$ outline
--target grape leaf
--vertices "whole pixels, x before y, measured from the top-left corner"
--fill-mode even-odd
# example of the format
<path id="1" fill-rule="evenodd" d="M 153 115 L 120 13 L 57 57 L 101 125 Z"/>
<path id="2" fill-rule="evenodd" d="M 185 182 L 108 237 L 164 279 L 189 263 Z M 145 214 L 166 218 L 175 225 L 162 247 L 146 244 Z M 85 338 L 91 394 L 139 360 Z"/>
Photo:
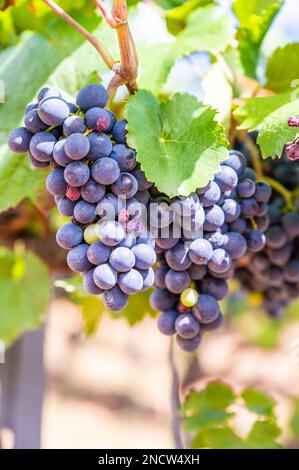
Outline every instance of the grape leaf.
<path id="1" fill-rule="evenodd" d="M 192 12 L 198 8 L 204 6 L 211 4 L 215 4 L 214 0 L 188 0 L 181 5 L 180 5 L 167 11 L 165 15 L 168 29 L 174 34 L 176 34 L 186 26 L 186 21 Z"/>
<path id="2" fill-rule="evenodd" d="M 40 327 L 42 323 L 43 317 L 46 313 L 51 294 L 51 285 L 48 271 L 46 265 L 34 254 L 29 251 L 25 251 L 20 248 L 12 251 L 0 246 L 0 289 L 1 293 L 0 302 L 0 338 L 7 346 L 16 339 L 22 333 L 27 330 Z"/>
<path id="3" fill-rule="evenodd" d="M 258 129 L 260 130 L 257 142 L 260 146 L 263 158 L 281 156 L 286 143 L 295 139 L 298 132 L 297 128 L 288 127 L 288 118 L 293 115 L 298 115 L 299 103 L 299 98 L 293 100 L 292 93 L 285 93 L 280 95 L 258 98 L 253 98 L 245 99 L 242 105 L 237 108 L 234 112 L 234 116 L 239 120 L 241 129 L 253 130 Z"/>
<path id="4" fill-rule="evenodd" d="M 198 432 L 192 442 L 192 448 L 195 449 L 203 448 L 220 449 L 243 449 L 247 447 L 243 440 L 239 437 L 236 434 L 231 428 L 227 426 L 217 427 L 215 426 Z"/>
<path id="5" fill-rule="evenodd" d="M 266 72 L 267 80 L 265 87 L 277 93 L 281 93 L 290 90 L 292 82 L 298 85 L 299 69 L 299 63 L 298 59 L 299 53 L 299 43 L 295 44 L 289 44 L 284 47 L 276 49 L 271 57 L 268 59 Z"/>
<path id="6" fill-rule="evenodd" d="M 188 195 L 197 188 L 206 185 L 213 176 L 219 169 L 219 164 L 227 158 L 228 152 L 226 148 L 227 144 L 222 126 L 215 121 L 215 110 L 198 102 L 195 97 L 185 94 L 177 94 L 164 102 L 160 102 L 149 92 L 142 90 L 130 99 L 127 107 L 126 114 L 128 121 L 128 143 L 137 150 L 137 158 L 148 179 L 154 181 L 159 190 L 171 197 L 178 195 Z"/>
<path id="7" fill-rule="evenodd" d="M 258 390 L 251 388 L 247 388 L 242 392 L 241 396 L 243 399 L 247 408 L 251 411 L 260 415 L 265 416 L 271 417 L 273 415 L 273 411 L 275 404 L 274 400 L 267 394 Z"/>
<path id="8" fill-rule="evenodd" d="M 248 2 L 248 0 L 234 0 L 233 9 L 240 23 L 237 33 L 237 38 L 239 42 L 238 49 L 239 47 L 241 61 L 246 74 L 252 78 L 256 78 L 256 70 L 260 53 L 260 48 L 264 38 L 270 27 L 275 17 L 283 5 L 283 1 L 279 0 L 255 0 Z"/>
<path id="9" fill-rule="evenodd" d="M 253 449 L 271 449 L 282 448 L 281 444 L 277 443 L 277 438 L 281 435 L 281 430 L 273 420 L 268 420 L 264 421 L 259 421 L 255 422 L 249 434 L 246 439 L 247 446 Z"/>

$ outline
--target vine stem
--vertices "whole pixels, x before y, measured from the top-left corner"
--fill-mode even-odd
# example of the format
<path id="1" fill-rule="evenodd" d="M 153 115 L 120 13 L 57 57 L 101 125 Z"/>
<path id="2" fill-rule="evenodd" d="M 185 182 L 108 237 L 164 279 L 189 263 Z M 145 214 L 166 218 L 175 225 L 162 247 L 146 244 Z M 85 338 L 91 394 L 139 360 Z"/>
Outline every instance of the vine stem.
<path id="1" fill-rule="evenodd" d="M 245 131 L 241 131 L 239 135 L 240 140 L 246 145 L 250 153 L 251 158 L 252 160 L 252 164 L 256 174 L 258 180 L 259 179 L 264 179 L 261 162 L 260 161 L 260 157 L 259 152 L 255 144 L 250 138 L 247 132 Z"/>
<path id="2" fill-rule="evenodd" d="M 52 0 L 43 0 L 50 8 L 64 20 L 80 33 L 98 52 L 109 69 L 113 70 L 114 65 L 117 63 L 106 49 L 101 42 L 90 33 L 81 25 L 58 5 Z"/>
<path id="3" fill-rule="evenodd" d="M 181 430 L 182 418 L 181 410 L 180 391 L 180 383 L 179 374 L 176 363 L 175 359 L 173 338 L 172 337 L 170 342 L 169 357 L 169 362 L 172 375 L 171 394 L 172 423 L 171 424 L 173 440 L 175 445 L 175 449 L 184 449 Z"/>

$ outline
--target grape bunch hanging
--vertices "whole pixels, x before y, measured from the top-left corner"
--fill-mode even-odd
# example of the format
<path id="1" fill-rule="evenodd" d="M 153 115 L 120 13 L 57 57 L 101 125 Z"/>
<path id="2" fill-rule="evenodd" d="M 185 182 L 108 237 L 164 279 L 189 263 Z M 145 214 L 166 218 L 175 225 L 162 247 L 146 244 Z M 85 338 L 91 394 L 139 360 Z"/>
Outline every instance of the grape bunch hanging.
<path id="1" fill-rule="evenodd" d="M 59 245 L 68 251 L 67 260 L 69 268 L 82 275 L 84 288 L 89 294 L 102 295 L 106 309 L 120 311 L 126 307 L 129 296 L 155 286 L 151 298 L 152 307 L 160 312 L 158 327 L 165 335 L 176 335 L 178 345 L 185 351 L 194 351 L 198 346 L 203 333 L 215 329 L 222 319 L 219 303 L 228 293 L 228 284 L 242 261 L 264 249 L 266 242 L 265 231 L 268 227 L 267 203 L 271 195 L 271 188 L 266 182 L 256 180 L 256 176 L 241 152 L 233 151 L 210 183 L 189 196 L 170 199 L 149 182 L 136 160 L 136 153 L 126 142 L 126 120 L 119 120 L 107 107 L 108 96 L 104 87 L 94 83 L 81 89 L 74 104 L 67 102 L 56 88 L 46 87 L 39 92 L 36 102 L 30 103 L 25 108 L 24 127 L 16 128 L 9 136 L 8 143 L 11 150 L 17 153 L 28 152 L 30 164 L 35 168 L 52 167 L 46 182 L 47 190 L 53 195 L 59 212 L 72 219 L 58 230 L 56 238 Z"/>

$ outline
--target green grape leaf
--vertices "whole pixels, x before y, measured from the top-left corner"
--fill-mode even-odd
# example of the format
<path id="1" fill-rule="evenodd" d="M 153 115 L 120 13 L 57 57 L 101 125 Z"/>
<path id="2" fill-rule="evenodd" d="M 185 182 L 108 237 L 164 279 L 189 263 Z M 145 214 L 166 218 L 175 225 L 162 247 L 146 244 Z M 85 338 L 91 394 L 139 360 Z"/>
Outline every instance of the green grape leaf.
<path id="1" fill-rule="evenodd" d="M 178 195 L 188 195 L 197 188 L 206 185 L 215 173 L 219 172 L 219 164 L 227 158 L 228 152 L 226 148 L 227 144 L 222 126 L 215 121 L 215 111 L 211 108 L 198 102 L 196 98 L 186 94 L 177 94 L 164 102 L 160 102 L 149 92 L 142 90 L 132 97 L 127 105 L 126 114 L 128 121 L 128 143 L 137 150 L 137 158 L 148 179 L 155 182 L 158 189 L 170 197 Z"/>
<path id="2" fill-rule="evenodd" d="M 273 416 L 273 410 L 275 405 L 275 401 L 267 394 L 258 390 L 251 388 L 247 388 L 242 392 L 241 396 L 243 399 L 247 408 L 251 411 L 259 415 L 270 417 Z"/>
<path id="3" fill-rule="evenodd" d="M 292 93 L 285 93 L 280 95 L 258 98 L 253 98 L 245 99 L 243 103 L 234 112 L 235 118 L 239 120 L 241 129 L 253 130 L 258 129 L 260 130 L 257 142 L 260 146 L 263 158 L 281 156 L 286 143 L 294 140 L 298 133 L 297 129 L 288 126 L 288 118 L 294 115 L 298 115 L 299 103 L 299 98 L 293 97 Z"/>
<path id="4" fill-rule="evenodd" d="M 192 442 L 191 448 L 196 449 L 205 448 L 218 449 L 243 449 L 247 447 L 243 440 L 239 437 L 236 434 L 229 426 L 225 426 L 221 427 L 212 427 L 198 432 Z"/>
<path id="5" fill-rule="evenodd" d="M 47 310 L 51 295 L 51 283 L 47 267 L 36 255 L 29 251 L 24 251 L 21 247 L 13 251 L 0 246 L 0 289 L 1 293 L 0 302 L 0 338 L 7 346 L 19 337 L 24 331 L 40 327 Z"/>
<path id="6" fill-rule="evenodd" d="M 299 43 L 295 44 L 289 44 L 281 48 L 276 49 L 273 54 L 268 60 L 266 74 L 267 80 L 265 88 L 272 90 L 277 93 L 282 93 L 291 89 L 294 84 L 298 85 L 299 83 L 298 79 L 299 75 L 299 63 L 298 59 L 299 53 Z"/>
<path id="7" fill-rule="evenodd" d="M 238 48 L 239 48 L 241 60 L 245 73 L 252 78 L 256 78 L 256 70 L 260 54 L 260 48 L 265 37 L 275 17 L 283 5 L 283 1 L 279 0 L 254 0 L 249 2 L 246 0 L 234 0 L 233 9 L 240 23 L 237 33 L 237 38 L 239 42 Z"/>
<path id="8" fill-rule="evenodd" d="M 293 434 L 297 441 L 298 441 L 299 437 L 299 399 L 295 399 L 293 405 L 293 409 L 291 418 L 290 423 L 290 428 Z"/>
<path id="9" fill-rule="evenodd" d="M 277 442 L 277 438 L 281 435 L 281 430 L 273 420 L 266 420 L 264 421 L 259 421 L 255 422 L 249 434 L 245 440 L 249 448 L 255 449 L 259 449 L 263 448 L 273 449 L 282 448 L 282 445 Z"/>
<path id="10" fill-rule="evenodd" d="M 186 21 L 192 12 L 198 8 L 212 4 L 215 4 L 214 0 L 187 0 L 187 1 L 178 6 L 175 7 L 167 11 L 165 15 L 168 29 L 174 34 L 176 34 L 186 26 Z"/>

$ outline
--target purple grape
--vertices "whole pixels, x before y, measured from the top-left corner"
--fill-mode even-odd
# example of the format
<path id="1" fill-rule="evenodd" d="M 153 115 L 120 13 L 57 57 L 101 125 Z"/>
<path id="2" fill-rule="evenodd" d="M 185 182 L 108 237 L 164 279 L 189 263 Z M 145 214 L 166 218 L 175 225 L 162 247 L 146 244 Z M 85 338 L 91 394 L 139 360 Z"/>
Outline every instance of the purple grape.
<path id="1" fill-rule="evenodd" d="M 67 263 L 71 270 L 72 270 L 76 272 L 85 272 L 92 268 L 92 264 L 89 261 L 87 257 L 87 252 L 89 245 L 83 243 L 76 246 L 69 251 L 67 255 Z"/>
<path id="2" fill-rule="evenodd" d="M 61 247 L 69 250 L 73 248 L 81 243 L 83 239 L 83 232 L 81 228 L 77 225 L 70 223 L 63 225 L 57 232 L 56 236 L 56 240 L 59 246 L 61 246 Z"/>
<path id="3" fill-rule="evenodd" d="M 64 178 L 64 172 L 62 169 L 58 168 L 54 168 L 49 174 L 46 180 L 46 187 L 49 193 L 50 193 L 54 196 L 65 196 L 67 188 L 67 184 Z"/>
<path id="4" fill-rule="evenodd" d="M 95 181 L 101 184 L 106 185 L 110 185 L 115 182 L 119 178 L 120 172 L 119 166 L 114 160 L 110 158 L 105 157 L 97 160 L 93 165 L 91 171 L 92 176 Z"/>
<path id="5" fill-rule="evenodd" d="M 102 264 L 97 266 L 94 271 L 93 275 L 95 284 L 99 287 L 104 290 L 110 289 L 115 286 L 117 282 L 117 277 L 116 272 L 107 262 L 106 264 Z"/>
<path id="6" fill-rule="evenodd" d="M 69 136 L 72 134 L 79 133 L 83 134 L 86 130 L 86 127 L 82 118 L 78 116 L 70 116 L 64 121 L 63 126 L 63 132 L 65 136 Z"/>
<path id="7" fill-rule="evenodd" d="M 99 107 L 104 108 L 108 101 L 108 95 L 106 89 L 102 85 L 94 84 L 90 84 L 81 89 L 77 97 L 77 104 L 84 112 L 94 107 Z"/>
<path id="8" fill-rule="evenodd" d="M 91 223 L 95 220 L 96 214 L 96 206 L 85 201 L 81 200 L 82 201 L 77 202 L 74 208 L 74 213 L 73 213 L 76 220 L 80 223 L 85 225 L 86 224 Z"/>
<path id="9" fill-rule="evenodd" d="M 81 197 L 86 201 L 90 203 L 97 203 L 104 197 L 105 193 L 105 186 L 98 183 L 92 178 L 90 178 L 81 189 Z"/>
<path id="10" fill-rule="evenodd" d="M 83 162 L 77 161 L 76 162 L 72 162 L 65 167 L 64 173 L 64 177 L 67 183 L 72 186 L 76 187 L 80 187 L 84 185 L 89 180 L 90 176 L 90 171 L 88 165 Z"/>
<path id="11" fill-rule="evenodd" d="M 127 306 L 128 302 L 128 295 L 121 291 L 119 287 L 115 285 L 112 289 L 106 290 L 105 291 L 103 295 L 104 304 L 107 309 L 111 311 L 118 311 L 122 310 Z"/>
<path id="12" fill-rule="evenodd" d="M 87 253 L 88 260 L 94 265 L 98 265 L 106 263 L 109 259 L 111 253 L 111 249 L 100 241 L 96 241 L 89 246 Z"/>

